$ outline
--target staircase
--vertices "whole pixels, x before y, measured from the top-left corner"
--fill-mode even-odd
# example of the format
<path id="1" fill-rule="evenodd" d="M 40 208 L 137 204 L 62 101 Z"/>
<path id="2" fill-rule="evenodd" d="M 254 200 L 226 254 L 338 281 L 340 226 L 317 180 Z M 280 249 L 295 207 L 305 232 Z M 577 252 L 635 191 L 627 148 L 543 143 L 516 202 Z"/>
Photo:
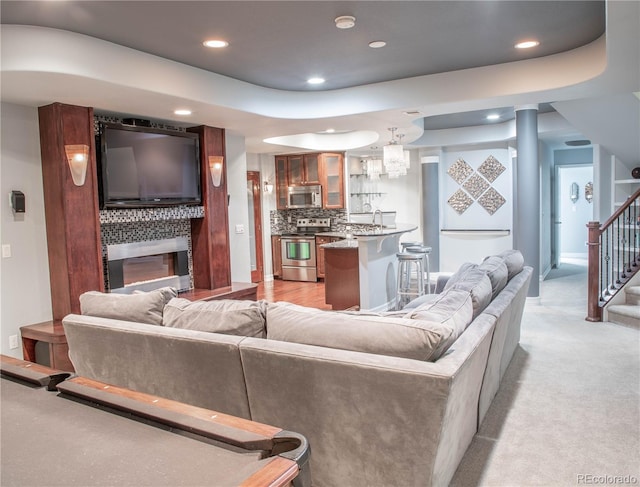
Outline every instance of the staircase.
<path id="1" fill-rule="evenodd" d="M 627 293 L 626 288 L 634 288 L 633 284 L 629 282 L 640 270 L 640 188 L 625 201 L 602 226 L 598 221 L 588 223 L 588 283 L 587 312 L 586 321 L 602 321 L 602 309 L 609 303 L 608 309 L 614 309 L 614 313 L 621 314 L 617 307 L 621 305 L 612 301 L 618 293 L 623 291 Z M 625 297 L 625 302 L 629 303 L 634 308 L 640 308 L 633 295 L 629 292 Z M 637 321 L 640 317 L 639 313 L 630 315 Z"/>
<path id="2" fill-rule="evenodd" d="M 607 320 L 610 322 L 627 326 L 638 329 L 640 329 L 640 285 L 632 285 L 624 287 L 625 299 L 625 304 L 612 304 L 606 307 L 607 313 Z"/>

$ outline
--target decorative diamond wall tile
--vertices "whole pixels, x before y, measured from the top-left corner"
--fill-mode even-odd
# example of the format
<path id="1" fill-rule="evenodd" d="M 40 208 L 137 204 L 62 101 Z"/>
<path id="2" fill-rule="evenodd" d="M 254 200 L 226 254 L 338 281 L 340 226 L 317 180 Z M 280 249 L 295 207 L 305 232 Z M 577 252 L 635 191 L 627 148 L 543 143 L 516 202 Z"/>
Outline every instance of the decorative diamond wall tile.
<path id="1" fill-rule="evenodd" d="M 506 201 L 504 197 L 497 191 L 493 188 L 489 188 L 477 201 L 490 215 L 493 215 Z"/>
<path id="2" fill-rule="evenodd" d="M 489 185 L 484 178 L 477 174 L 473 174 L 463 185 L 463 187 L 475 200 L 485 191 L 489 188 Z"/>
<path id="3" fill-rule="evenodd" d="M 448 204 L 460 215 L 465 212 L 472 203 L 473 205 L 473 200 L 467 195 L 468 194 L 459 188 L 448 200 Z"/>
<path id="4" fill-rule="evenodd" d="M 496 159 L 491 155 L 478 167 L 478 172 L 483 176 L 490 182 L 495 181 L 501 173 L 505 171 L 506 167 L 504 166 Z"/>
<path id="5" fill-rule="evenodd" d="M 447 173 L 459 184 L 461 184 L 474 172 L 472 168 L 464 159 L 460 158 L 448 168 Z"/>

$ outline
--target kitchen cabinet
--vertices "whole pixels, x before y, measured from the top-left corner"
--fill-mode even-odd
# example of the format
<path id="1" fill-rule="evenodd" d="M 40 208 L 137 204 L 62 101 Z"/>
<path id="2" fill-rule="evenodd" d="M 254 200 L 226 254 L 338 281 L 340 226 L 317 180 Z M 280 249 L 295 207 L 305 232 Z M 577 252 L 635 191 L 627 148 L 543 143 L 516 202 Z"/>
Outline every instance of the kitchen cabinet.
<path id="1" fill-rule="evenodd" d="M 325 249 L 325 302 L 332 306 L 332 310 L 343 310 L 360 306 L 359 255 L 357 247 L 352 248 L 331 248 Z"/>
<path id="2" fill-rule="evenodd" d="M 343 163 L 344 157 L 342 153 L 310 153 L 298 155 L 280 155 L 275 157 L 276 173 L 277 209 L 287 209 L 289 186 L 301 186 L 318 184 L 322 186 L 323 209 L 340 209 L 345 207 L 344 184 L 344 172 Z"/>
<path id="3" fill-rule="evenodd" d="M 288 156 L 288 185 L 304 185 L 321 184 L 319 168 L 318 154 L 305 154 L 303 155 L 296 155 Z"/>
<path id="4" fill-rule="evenodd" d="M 337 209 L 344 208 L 344 181 L 343 154 L 337 153 L 323 153 L 320 155 L 321 165 L 321 180 L 323 196 L 323 207 L 327 209 Z"/>
<path id="5" fill-rule="evenodd" d="M 321 245 L 341 240 L 343 239 L 340 237 L 316 236 L 316 258 L 317 278 L 325 278 L 325 249 L 321 247 Z"/>
<path id="6" fill-rule="evenodd" d="M 281 239 L 281 235 L 271 235 L 272 261 L 272 269 L 273 277 L 276 278 L 276 277 L 281 278 L 282 276 L 282 262 Z"/>
<path id="7" fill-rule="evenodd" d="M 288 202 L 288 188 L 289 184 L 288 179 L 288 160 L 287 156 L 276 156 L 275 160 L 276 178 L 276 200 L 278 209 L 286 209 Z"/>

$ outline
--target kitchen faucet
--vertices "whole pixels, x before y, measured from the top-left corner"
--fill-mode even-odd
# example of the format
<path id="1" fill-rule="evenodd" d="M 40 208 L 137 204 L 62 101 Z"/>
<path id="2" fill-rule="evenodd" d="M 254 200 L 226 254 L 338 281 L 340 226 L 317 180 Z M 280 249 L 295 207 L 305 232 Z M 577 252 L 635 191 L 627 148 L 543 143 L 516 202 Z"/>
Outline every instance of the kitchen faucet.
<path id="1" fill-rule="evenodd" d="M 379 214 L 380 214 L 380 219 L 379 230 L 382 231 L 383 227 L 383 214 L 381 210 L 380 209 L 376 209 L 373 214 L 373 223 L 375 226 L 376 220 L 376 215 Z"/>

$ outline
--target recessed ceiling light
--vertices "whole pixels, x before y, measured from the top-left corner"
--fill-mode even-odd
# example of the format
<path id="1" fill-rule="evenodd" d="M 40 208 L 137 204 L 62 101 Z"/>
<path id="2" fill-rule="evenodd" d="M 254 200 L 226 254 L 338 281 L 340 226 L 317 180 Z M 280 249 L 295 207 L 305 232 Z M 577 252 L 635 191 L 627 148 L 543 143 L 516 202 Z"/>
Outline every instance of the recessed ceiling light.
<path id="1" fill-rule="evenodd" d="M 351 16 L 339 16 L 334 20 L 337 28 L 342 29 L 347 29 L 351 28 L 355 26 L 355 17 Z"/>
<path id="2" fill-rule="evenodd" d="M 329 133 L 334 133 L 335 131 L 335 129 L 331 128 L 328 129 L 324 132 Z"/>
<path id="3" fill-rule="evenodd" d="M 228 46 L 229 44 L 228 42 L 220 39 L 211 39 L 203 42 L 203 45 L 210 48 L 223 48 Z"/>
<path id="4" fill-rule="evenodd" d="M 176 115 L 183 116 L 187 116 L 192 114 L 192 111 L 187 109 L 178 109 L 174 111 L 175 116 Z"/>
<path id="5" fill-rule="evenodd" d="M 379 40 L 377 41 L 373 41 L 368 44 L 369 46 L 370 47 L 375 49 L 376 48 L 381 48 L 386 46 L 386 42 L 384 41 Z"/>
<path id="6" fill-rule="evenodd" d="M 532 48 L 537 46 L 541 43 L 540 42 L 535 40 L 526 40 L 528 41 L 523 41 L 516 44 L 515 45 L 514 47 L 520 49 L 525 49 Z"/>
<path id="7" fill-rule="evenodd" d="M 408 111 L 403 111 L 402 113 L 407 116 L 417 116 L 422 114 L 423 113 L 418 110 L 406 110 Z"/>
<path id="8" fill-rule="evenodd" d="M 496 120 L 500 119 L 500 116 L 501 115 L 493 113 L 495 114 L 490 114 L 486 116 L 486 119 L 489 120 Z"/>
<path id="9" fill-rule="evenodd" d="M 323 84 L 325 81 L 325 79 L 320 77 L 312 77 L 307 80 L 308 83 L 314 85 Z"/>

